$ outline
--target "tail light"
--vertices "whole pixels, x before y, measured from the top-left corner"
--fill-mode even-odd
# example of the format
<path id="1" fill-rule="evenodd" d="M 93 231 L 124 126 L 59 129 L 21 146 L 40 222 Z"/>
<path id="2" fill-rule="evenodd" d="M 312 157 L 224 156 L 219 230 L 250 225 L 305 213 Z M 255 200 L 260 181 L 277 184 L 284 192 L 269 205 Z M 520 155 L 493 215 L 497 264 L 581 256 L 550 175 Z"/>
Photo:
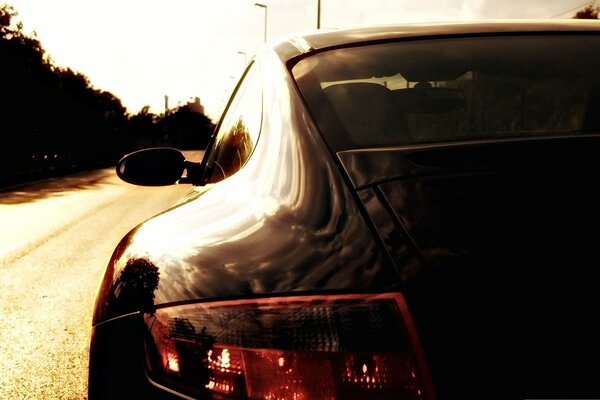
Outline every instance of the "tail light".
<path id="1" fill-rule="evenodd" d="M 147 327 L 146 349 L 149 377 L 159 386 L 186 396 L 205 398 L 263 399 L 282 400 L 329 399 L 434 399 L 428 373 L 411 319 L 402 296 L 393 294 L 306 296 L 200 303 L 164 308 L 144 316 Z"/>

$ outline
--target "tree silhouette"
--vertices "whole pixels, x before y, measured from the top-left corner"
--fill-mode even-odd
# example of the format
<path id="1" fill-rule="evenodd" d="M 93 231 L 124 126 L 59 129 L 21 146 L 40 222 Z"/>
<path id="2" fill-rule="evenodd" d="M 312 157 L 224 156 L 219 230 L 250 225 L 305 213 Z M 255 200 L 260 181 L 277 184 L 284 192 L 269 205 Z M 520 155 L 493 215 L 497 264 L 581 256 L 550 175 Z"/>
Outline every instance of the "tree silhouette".
<path id="1" fill-rule="evenodd" d="M 107 303 L 107 310 L 108 314 L 114 316 L 136 311 L 140 311 L 152 313 L 154 309 L 154 291 L 157 289 L 159 281 L 159 268 L 146 258 L 135 258 L 127 261 L 125 266 L 115 281 L 110 292 Z"/>
<path id="2" fill-rule="evenodd" d="M 200 149 L 205 148 L 214 128 L 214 125 L 209 118 L 202 114 L 195 111 L 188 105 L 179 106 L 174 112 L 168 114 L 162 118 L 160 123 L 162 130 L 165 134 L 167 139 L 181 149 Z"/>
<path id="3" fill-rule="evenodd" d="M 199 149 L 205 147 L 214 127 L 211 121 L 203 114 L 194 111 L 185 106 L 165 115 L 154 115 L 147 106 L 134 115 L 130 115 L 117 97 L 106 91 L 95 88 L 84 74 L 65 67 L 55 66 L 34 33 L 32 37 L 24 35 L 22 23 L 16 21 L 17 12 L 11 6 L 0 1 L 0 109 L 3 113 L 0 131 L 0 187 L 19 182 L 81 170 L 113 165 L 126 153 L 141 148 L 160 145 Z"/>
<path id="4" fill-rule="evenodd" d="M 592 5 L 590 5 L 588 6 L 582 10 L 578 11 L 573 17 L 573 19 L 599 19 L 599 8 Z"/>
<path id="5" fill-rule="evenodd" d="M 0 107 L 3 111 L 2 129 L 0 133 L 1 146 L 0 153 L 0 185 L 67 172 L 77 169 L 96 167 L 116 160 L 122 152 L 123 144 L 118 138 L 126 119 L 125 109 L 117 98 L 110 93 L 93 88 L 87 77 L 68 68 L 54 66 L 35 36 L 30 38 L 22 32 L 22 24 L 14 22 L 17 15 L 12 6 L 0 3 L 0 74 L 1 80 Z"/>

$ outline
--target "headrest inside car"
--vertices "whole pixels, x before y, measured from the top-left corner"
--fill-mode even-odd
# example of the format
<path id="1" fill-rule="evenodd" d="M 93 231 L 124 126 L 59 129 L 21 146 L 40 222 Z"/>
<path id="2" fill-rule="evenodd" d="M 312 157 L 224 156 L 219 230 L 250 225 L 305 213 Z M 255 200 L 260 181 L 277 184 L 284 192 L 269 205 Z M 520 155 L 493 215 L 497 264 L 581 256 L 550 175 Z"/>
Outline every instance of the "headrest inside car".
<path id="1" fill-rule="evenodd" d="M 386 117 L 390 108 L 390 90 L 379 84 L 363 82 L 358 82 L 354 83 L 336 84 L 324 88 L 324 93 L 344 126 L 350 135 L 354 138 L 374 135 L 380 133 L 385 129 L 386 123 Z"/>

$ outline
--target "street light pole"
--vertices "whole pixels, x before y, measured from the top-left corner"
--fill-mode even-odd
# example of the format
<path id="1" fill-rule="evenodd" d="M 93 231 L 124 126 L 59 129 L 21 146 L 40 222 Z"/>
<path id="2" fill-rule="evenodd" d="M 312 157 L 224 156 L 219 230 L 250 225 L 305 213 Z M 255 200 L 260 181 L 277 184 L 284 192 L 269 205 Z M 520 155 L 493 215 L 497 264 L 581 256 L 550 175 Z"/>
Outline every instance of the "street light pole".
<path id="1" fill-rule="evenodd" d="M 318 0 L 317 20 L 317 29 L 320 29 L 321 11 L 321 0 Z"/>
<path id="2" fill-rule="evenodd" d="M 264 15 L 264 43 L 266 43 L 267 37 L 267 5 L 259 3 L 255 3 L 255 7 L 256 6 L 263 8 L 265 12 Z"/>

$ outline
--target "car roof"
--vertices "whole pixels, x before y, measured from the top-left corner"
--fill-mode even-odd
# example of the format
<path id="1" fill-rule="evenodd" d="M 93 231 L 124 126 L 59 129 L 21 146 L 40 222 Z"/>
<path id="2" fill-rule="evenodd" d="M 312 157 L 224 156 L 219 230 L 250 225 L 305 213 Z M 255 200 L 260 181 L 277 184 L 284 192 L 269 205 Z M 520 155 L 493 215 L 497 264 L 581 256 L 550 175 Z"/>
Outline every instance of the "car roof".
<path id="1" fill-rule="evenodd" d="M 299 34 L 276 46 L 277 51 L 282 59 L 287 60 L 302 55 L 325 49 L 371 42 L 418 38 L 423 37 L 468 36 L 483 34 L 551 33 L 570 32 L 600 32 L 600 20 L 564 19 L 562 20 L 498 20 L 447 22 L 421 23 L 369 26 L 335 30 L 319 30 Z"/>

